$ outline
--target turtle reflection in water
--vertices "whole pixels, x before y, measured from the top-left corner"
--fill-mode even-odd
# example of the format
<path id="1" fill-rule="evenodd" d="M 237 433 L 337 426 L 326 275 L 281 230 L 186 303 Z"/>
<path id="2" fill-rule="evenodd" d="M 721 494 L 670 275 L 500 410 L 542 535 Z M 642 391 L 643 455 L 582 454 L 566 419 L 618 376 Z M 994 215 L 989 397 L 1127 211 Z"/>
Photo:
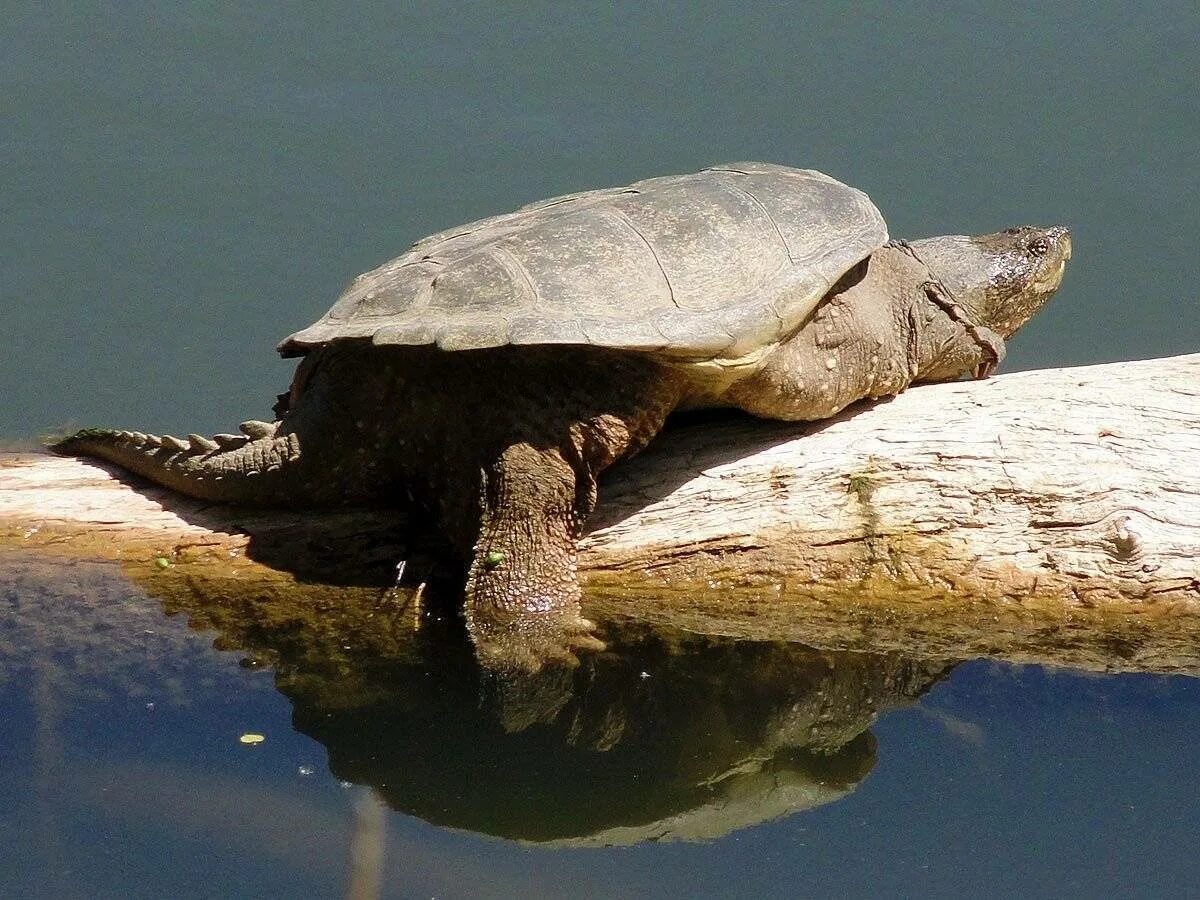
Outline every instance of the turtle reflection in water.
<path id="1" fill-rule="evenodd" d="M 376 589 L 299 585 L 278 592 L 224 582 L 214 589 L 195 579 L 154 576 L 141 580 L 169 613 L 185 613 L 193 627 L 217 631 L 222 649 L 238 649 L 274 674 L 275 687 L 292 702 L 292 726 L 323 744 L 334 777 L 370 787 L 392 808 L 434 824 L 540 844 L 609 845 L 651 840 L 701 840 L 834 801 L 851 791 L 875 766 L 876 742 L 868 730 L 879 713 L 908 706 L 951 671 L 953 663 L 882 653 L 818 651 L 796 643 L 746 641 L 688 633 L 674 628 L 610 622 L 600 628 L 609 650 L 583 656 L 578 667 L 544 666 L 536 673 L 510 672 L 501 680 L 479 671 L 453 619 L 418 628 L 402 599 L 381 600 Z"/>
<path id="2" fill-rule="evenodd" d="M 604 626 L 610 651 L 586 655 L 579 666 L 483 679 L 454 621 L 418 630 L 403 602 L 381 599 L 377 589 L 293 583 L 288 589 L 144 570 L 133 577 L 167 614 L 186 616 L 191 631 L 164 626 L 160 614 L 110 566 L 13 554 L 0 559 L 0 578 L 13 589 L 0 597 L 0 683 L 53 685 L 56 708 L 88 710 L 103 702 L 128 711 L 130 697 L 154 696 L 162 709 L 193 704 L 200 695 L 232 698 L 248 689 L 247 674 L 213 659 L 193 631 L 214 635 L 216 647 L 243 652 L 248 666 L 271 668 L 276 689 L 291 701 L 293 726 L 323 744 L 334 777 L 370 787 L 393 809 L 444 826 L 527 842 L 587 845 L 628 844 L 643 840 L 701 840 L 836 800 L 853 788 L 875 765 L 875 741 L 868 729 L 878 713 L 909 705 L 951 670 L 951 664 L 886 654 L 823 652 L 784 642 L 744 642 L 643 626 Z M 88 752 L 97 736 L 86 728 L 77 734 Z M 218 691 L 192 692 L 197 679 Z"/>
<path id="3" fill-rule="evenodd" d="M 61 452 L 99 456 L 184 493 L 216 502 L 303 505 L 417 502 L 432 511 L 467 564 L 465 612 L 469 630 L 485 661 L 535 667 L 543 657 L 597 644 L 580 612 L 575 543 L 597 500 L 597 478 L 607 466 L 644 448 L 673 409 L 727 406 L 777 420 L 818 420 L 860 399 L 894 395 L 913 383 L 988 374 L 1004 356 L 1004 343 L 1057 289 L 1072 248 L 1066 228 L 1021 227 L 977 237 L 945 236 L 910 242 L 890 241 L 882 216 L 865 194 L 820 173 L 761 163 L 744 163 L 552 199 L 428 237 L 403 255 L 356 279 L 321 320 L 282 342 L 283 355 L 304 357 L 273 423 L 247 422 L 241 435 L 162 437 L 139 432 L 86 430 L 56 445 Z"/>
<path id="4" fill-rule="evenodd" d="M 647 840 L 703 840 L 835 801 L 853 789 L 874 767 L 876 744 L 868 729 L 878 712 L 909 705 L 951 669 L 947 663 L 912 661 L 899 656 L 817 651 L 797 644 L 749 642 L 632 628 L 600 631 L 615 652 L 588 654 L 578 668 L 545 667 L 539 674 L 505 679 L 502 692 L 481 706 L 473 665 L 449 672 L 445 662 L 386 666 L 371 675 L 371 701 L 355 707 L 339 686 L 281 668 L 276 684 L 294 703 L 293 725 L 326 746 L 331 771 L 340 779 L 369 785 L 393 808 L 436 824 L 531 842 L 582 845 L 630 844 Z M 558 675 L 557 685 L 538 683 Z"/>

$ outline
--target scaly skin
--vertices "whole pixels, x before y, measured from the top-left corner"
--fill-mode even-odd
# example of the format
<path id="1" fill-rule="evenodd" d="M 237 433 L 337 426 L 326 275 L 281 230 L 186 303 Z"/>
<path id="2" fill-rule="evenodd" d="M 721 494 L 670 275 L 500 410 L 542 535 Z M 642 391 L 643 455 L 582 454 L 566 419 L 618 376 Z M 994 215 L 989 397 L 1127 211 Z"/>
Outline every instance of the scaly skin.
<path id="1" fill-rule="evenodd" d="M 638 451 L 657 433 L 682 392 L 682 377 L 644 356 L 580 348 L 522 347 L 449 354 L 434 350 L 418 351 L 423 378 L 397 392 L 399 419 L 423 424 L 406 438 L 404 476 L 424 505 L 436 511 L 448 535 L 469 563 L 465 610 L 468 627 L 483 658 L 494 668 L 535 668 L 546 658 L 569 655 L 573 646 L 595 646 L 587 634 L 591 625 L 580 617 L 580 593 L 575 570 L 575 542 L 596 501 L 596 480 L 607 466 Z"/>
<path id="2" fill-rule="evenodd" d="M 302 361 L 277 423 L 247 423 L 248 438 L 190 436 L 188 442 L 127 432 L 85 430 L 55 446 L 59 452 L 98 456 L 191 496 L 219 502 L 308 506 L 339 504 L 399 504 L 409 497 L 432 512 L 467 562 L 465 618 L 481 657 L 495 668 L 536 669 L 544 660 L 595 644 L 581 615 L 574 546 L 596 502 L 596 479 L 606 467 L 646 446 L 678 403 L 737 406 L 762 417 L 790 420 L 823 418 L 860 399 L 896 394 L 915 382 L 953 379 L 970 372 L 988 372 L 1003 354 L 1003 342 L 1047 301 L 1058 285 L 1071 248 L 1067 230 L 1025 228 L 976 238 L 946 237 L 882 248 L 834 287 L 808 323 L 720 393 L 705 393 L 685 366 L 666 364 L 643 354 L 570 346 L 524 346 L 449 353 L 426 347 L 375 347 L 366 342 L 340 342 L 315 349 Z"/>
<path id="3" fill-rule="evenodd" d="M 204 446 L 211 440 L 195 436 L 187 450 L 163 449 L 175 439 L 111 431 L 84 430 L 53 447 L 59 452 L 100 457 L 185 494 L 216 502 L 307 507 L 346 504 L 400 505 L 410 498 L 432 513 L 468 565 L 466 589 L 466 622 L 482 657 L 495 668 L 533 669 L 549 658 L 569 658 L 573 648 L 597 646 L 579 608 L 580 593 L 575 574 L 575 542 L 596 501 L 596 478 L 612 463 L 641 449 L 656 434 L 681 393 L 683 377 L 642 355 L 575 347 L 526 347 L 447 353 L 431 348 L 374 347 L 364 342 L 335 344 L 314 351 L 302 362 L 277 424 L 247 423 L 247 431 L 270 435 L 229 450 Z"/>
<path id="4" fill-rule="evenodd" d="M 87 428 L 53 445 L 55 452 L 105 459 L 173 490 L 212 502 L 280 505 L 295 495 L 297 480 L 293 471 L 299 460 L 299 444 L 294 435 L 251 439 L 245 435 L 221 435 L 224 448 L 212 439 L 192 435 L 186 440 L 134 432 Z M 247 422 L 247 429 L 258 432 L 267 429 L 274 431 L 275 424 Z"/>

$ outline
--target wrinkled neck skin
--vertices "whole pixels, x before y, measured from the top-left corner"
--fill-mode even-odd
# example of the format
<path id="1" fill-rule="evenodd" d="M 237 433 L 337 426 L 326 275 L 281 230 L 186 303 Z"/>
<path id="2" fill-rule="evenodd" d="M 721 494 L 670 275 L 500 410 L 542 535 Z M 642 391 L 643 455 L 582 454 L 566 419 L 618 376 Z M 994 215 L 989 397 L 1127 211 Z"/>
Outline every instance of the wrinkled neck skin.
<path id="1" fill-rule="evenodd" d="M 976 238 L 946 237 L 886 245 L 845 275 L 818 306 L 810 320 L 768 355 L 760 366 L 719 394 L 687 397 L 690 405 L 728 404 L 766 418 L 799 421 L 819 420 L 833 415 L 856 401 L 895 395 L 913 383 L 952 380 L 969 373 L 987 373 L 1003 352 L 1003 342 L 1043 305 L 1060 282 L 1070 246 L 1067 230 L 1024 228 Z"/>
<path id="2" fill-rule="evenodd" d="M 895 244 L 874 253 L 863 285 L 856 289 L 857 298 L 872 297 L 893 310 L 895 352 L 906 347 L 912 383 L 951 380 L 973 371 L 985 377 L 1004 356 L 1004 344 L 1046 304 L 1060 285 L 1072 250 L 1069 231 L 1061 226 L 1046 228 L 1024 226 L 979 236 L 948 235 Z"/>
<path id="3" fill-rule="evenodd" d="M 907 246 L 915 259 L 927 267 L 930 277 L 945 288 L 950 298 L 964 310 L 970 323 L 990 330 L 1005 340 L 1009 339 L 1044 306 L 1060 285 L 1071 253 L 1070 231 L 1061 226 L 1046 228 L 1023 226 L 972 237 L 957 235 L 935 237 L 910 242 Z M 933 346 L 921 363 L 918 380 L 942 380 L 953 376 L 949 370 L 960 363 L 955 354 L 945 360 L 939 360 Z"/>

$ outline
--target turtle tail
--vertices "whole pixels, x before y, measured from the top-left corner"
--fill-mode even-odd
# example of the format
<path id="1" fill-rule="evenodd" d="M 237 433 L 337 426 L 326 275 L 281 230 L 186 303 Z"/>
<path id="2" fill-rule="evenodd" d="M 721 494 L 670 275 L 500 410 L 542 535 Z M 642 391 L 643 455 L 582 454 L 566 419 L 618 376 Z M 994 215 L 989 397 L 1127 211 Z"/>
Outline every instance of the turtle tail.
<path id="1" fill-rule="evenodd" d="M 88 429 L 80 431 L 51 445 L 50 450 L 63 455 L 93 457 L 108 461 L 163 486 L 195 498 L 218 503 L 283 505 L 301 501 L 307 494 L 300 473 L 300 442 L 296 433 L 280 433 L 279 423 L 248 422 L 241 425 L 242 435 L 219 434 L 209 438 L 194 434 L 183 440 L 174 437 L 105 429 Z"/>

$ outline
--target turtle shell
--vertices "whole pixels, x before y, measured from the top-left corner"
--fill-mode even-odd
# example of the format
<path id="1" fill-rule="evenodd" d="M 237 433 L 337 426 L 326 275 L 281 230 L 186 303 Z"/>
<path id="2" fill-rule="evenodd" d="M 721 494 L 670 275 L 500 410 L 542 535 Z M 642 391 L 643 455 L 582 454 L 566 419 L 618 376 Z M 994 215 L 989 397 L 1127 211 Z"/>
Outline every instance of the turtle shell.
<path id="1" fill-rule="evenodd" d="M 736 163 L 689 174 L 648 179 L 628 186 L 556 197 L 424 238 L 402 255 L 354 279 L 322 319 L 287 338 L 278 349 L 289 357 L 334 340 L 367 339 L 378 345 L 435 345 L 446 350 L 471 350 L 506 345 L 571 344 L 642 351 L 677 359 L 733 359 L 780 339 L 804 323 L 825 293 L 846 272 L 889 238 L 881 214 L 865 194 L 819 172 L 761 163 Z"/>

